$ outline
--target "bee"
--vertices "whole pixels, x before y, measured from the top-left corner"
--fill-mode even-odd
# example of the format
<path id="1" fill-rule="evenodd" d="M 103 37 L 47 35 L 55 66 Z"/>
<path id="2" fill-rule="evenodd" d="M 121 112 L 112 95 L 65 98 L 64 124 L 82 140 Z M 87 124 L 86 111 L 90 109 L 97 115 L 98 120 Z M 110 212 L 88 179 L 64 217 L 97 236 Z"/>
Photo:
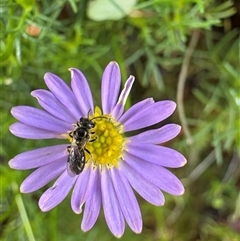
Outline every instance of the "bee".
<path id="1" fill-rule="evenodd" d="M 69 135 L 72 139 L 72 141 L 71 145 L 67 147 L 68 155 L 69 153 L 67 162 L 68 166 L 67 169 L 70 176 L 77 175 L 79 175 L 83 170 L 85 166 L 86 160 L 86 158 L 85 151 L 91 155 L 91 153 L 85 147 L 88 142 L 93 142 L 98 138 L 91 139 L 91 134 L 95 134 L 95 132 L 91 131 L 95 126 L 93 119 L 100 118 L 105 118 L 107 117 L 100 116 L 99 117 L 95 117 L 91 119 L 85 117 L 81 117 L 79 121 L 77 123 L 75 128 L 71 133 L 70 131 Z"/>
<path id="2" fill-rule="evenodd" d="M 85 164 L 85 155 L 84 150 L 80 148 L 77 145 L 73 146 L 74 145 L 67 147 L 67 150 L 69 154 L 67 163 L 68 163 L 67 169 L 70 176 L 78 175 L 79 174 L 83 171 Z"/>

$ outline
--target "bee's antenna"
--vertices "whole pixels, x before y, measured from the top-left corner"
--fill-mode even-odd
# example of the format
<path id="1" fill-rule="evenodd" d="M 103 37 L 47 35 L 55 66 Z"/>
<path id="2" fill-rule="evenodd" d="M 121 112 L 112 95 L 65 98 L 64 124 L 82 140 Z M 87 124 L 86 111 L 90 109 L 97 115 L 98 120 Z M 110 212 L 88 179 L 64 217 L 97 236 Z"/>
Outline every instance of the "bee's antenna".
<path id="1" fill-rule="evenodd" d="M 89 118 L 91 110 L 92 109 L 89 109 L 88 114 L 88 118 Z"/>
<path id="2" fill-rule="evenodd" d="M 99 118 L 111 119 L 104 116 L 96 116 L 98 117 L 93 117 L 91 120 Z"/>

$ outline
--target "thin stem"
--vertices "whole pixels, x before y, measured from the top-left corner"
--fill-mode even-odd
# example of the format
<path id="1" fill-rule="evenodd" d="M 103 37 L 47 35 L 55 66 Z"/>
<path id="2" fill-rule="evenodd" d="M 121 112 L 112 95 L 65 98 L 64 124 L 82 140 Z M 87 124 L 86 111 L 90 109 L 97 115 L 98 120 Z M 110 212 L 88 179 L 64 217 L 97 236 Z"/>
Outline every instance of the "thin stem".
<path id="1" fill-rule="evenodd" d="M 227 182 L 231 180 L 231 178 L 235 177 L 234 176 L 234 173 L 238 171 L 236 170 L 239 170 L 239 159 L 240 159 L 237 152 L 234 152 L 233 155 L 232 159 L 229 165 L 225 175 L 223 179 L 223 182 Z"/>
<path id="2" fill-rule="evenodd" d="M 35 241 L 35 237 L 34 237 L 32 229 L 27 215 L 25 207 L 20 194 L 17 194 L 15 200 L 16 198 L 16 201 L 19 211 L 23 224 L 27 234 L 28 238 L 29 241 Z"/>
<path id="3" fill-rule="evenodd" d="M 216 155 L 215 150 L 212 150 L 206 158 L 202 161 L 201 162 L 190 174 L 188 177 L 188 178 L 190 181 L 192 183 L 198 179 L 203 172 L 205 172 L 205 171 L 216 159 Z"/>
<path id="4" fill-rule="evenodd" d="M 206 170 L 216 159 L 215 156 L 215 151 L 213 150 L 214 151 L 210 152 L 208 156 L 191 172 L 187 179 L 189 181 L 184 183 L 186 188 L 188 186 L 197 180 Z M 170 214 L 166 220 L 167 224 L 169 225 L 173 225 L 176 221 L 183 211 L 186 205 L 186 201 L 185 203 L 183 199 L 182 202 L 178 203 Z"/>
<path id="5" fill-rule="evenodd" d="M 188 126 L 185 113 L 183 100 L 185 84 L 187 76 L 188 69 L 191 57 L 194 50 L 198 41 L 199 35 L 199 31 L 197 30 L 196 29 L 193 33 L 188 49 L 186 51 L 181 68 L 180 75 L 179 73 L 177 92 L 177 100 L 179 116 L 182 127 L 187 139 L 187 144 L 191 145 L 193 144 L 193 140 Z"/>

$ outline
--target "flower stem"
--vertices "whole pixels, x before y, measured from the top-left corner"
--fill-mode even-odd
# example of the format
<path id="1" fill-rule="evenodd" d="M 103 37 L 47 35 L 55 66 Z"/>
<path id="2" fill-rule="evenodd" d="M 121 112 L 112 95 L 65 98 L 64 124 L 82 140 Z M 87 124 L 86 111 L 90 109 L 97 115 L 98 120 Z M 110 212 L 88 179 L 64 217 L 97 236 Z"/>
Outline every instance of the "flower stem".
<path id="1" fill-rule="evenodd" d="M 186 51 L 181 68 L 181 69 L 178 80 L 177 95 L 177 100 L 179 116 L 182 127 L 187 139 L 187 144 L 191 145 L 193 144 L 193 140 L 187 122 L 185 113 L 183 100 L 184 90 L 187 74 L 190 61 L 192 54 L 195 48 L 198 41 L 199 35 L 199 31 L 197 30 L 196 29 L 193 33 L 188 49 Z"/>

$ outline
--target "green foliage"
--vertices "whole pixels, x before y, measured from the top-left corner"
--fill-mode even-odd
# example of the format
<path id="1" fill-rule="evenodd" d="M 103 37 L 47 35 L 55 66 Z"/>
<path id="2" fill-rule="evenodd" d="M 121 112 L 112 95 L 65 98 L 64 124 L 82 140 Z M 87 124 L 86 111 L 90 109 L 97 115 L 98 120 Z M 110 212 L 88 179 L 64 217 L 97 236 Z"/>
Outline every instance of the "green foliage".
<path id="1" fill-rule="evenodd" d="M 154 0 L 133 2 L 132 6 L 126 9 L 121 5 L 124 1 L 108 0 L 94 0 L 106 10 L 110 3 L 117 5 L 117 9 L 124 9 L 124 13 L 116 21 L 112 21 L 112 15 L 104 15 L 105 21 L 93 21 L 102 16 L 102 12 L 86 0 L 39 1 L 29 0 L 3 0 L 0 4 L 1 13 L 0 24 L 1 101 L 0 111 L 1 123 L 0 164 L 1 198 L 1 224 L 0 239 L 5 241 L 20 240 L 65 240 L 115 240 L 107 227 L 102 213 L 94 228 L 85 234 L 80 229 L 81 214 L 77 215 L 72 212 L 69 197 L 55 209 L 47 213 L 42 213 L 38 207 L 38 199 L 47 187 L 29 195 L 20 195 L 19 186 L 30 171 L 12 171 L 6 162 L 20 152 L 55 143 L 51 140 L 45 141 L 22 140 L 11 135 L 7 127 L 15 121 L 9 110 L 16 105 L 26 105 L 37 106 L 37 102 L 30 95 L 31 90 L 45 88 L 43 78 L 44 74 L 49 71 L 61 76 L 68 84 L 70 80 L 68 69 L 74 67 L 81 69 L 88 78 L 96 103 L 100 103 L 100 82 L 103 69 L 109 61 L 116 60 L 120 65 L 123 82 L 131 74 L 137 78 L 128 105 L 144 98 L 153 96 L 156 100 L 167 99 L 176 99 L 178 75 L 193 32 L 198 31 L 200 35 L 189 65 L 184 94 L 184 103 L 187 119 L 193 139 L 193 145 L 186 145 L 184 133 L 170 145 L 184 153 L 188 160 L 188 165 L 175 173 L 182 178 L 187 192 L 181 197 L 172 197 L 166 194 L 166 205 L 162 207 L 153 207 L 138 197 L 144 222 L 144 228 L 141 235 L 135 235 L 128 227 L 122 240 L 138 240 L 185 241 L 189 240 L 234 241 L 238 239 L 239 235 L 236 230 L 236 226 L 239 221 L 239 196 L 237 186 L 239 179 L 240 133 L 240 112 L 239 31 L 231 21 L 231 16 L 237 12 L 232 1 L 188 0 Z M 176 113 L 168 122 L 180 123 Z"/>
<path id="2" fill-rule="evenodd" d="M 233 150 L 240 153 L 239 138 L 240 134 L 239 123 L 239 109 L 240 105 L 239 98 L 240 79 L 238 66 L 239 62 L 236 53 L 239 49 L 239 42 L 237 30 L 233 30 L 224 36 L 217 44 L 209 43 L 211 49 L 211 53 L 209 56 L 209 49 L 205 52 L 200 52 L 202 64 L 206 65 L 205 70 L 210 71 L 214 74 L 214 76 L 204 73 L 200 74 L 197 78 L 201 79 L 200 86 L 192 91 L 196 97 L 204 106 L 204 107 L 200 118 L 205 121 L 196 130 L 196 140 L 200 143 L 203 135 L 207 135 L 209 140 L 211 138 L 211 145 L 215 147 L 218 162 L 223 162 L 223 151 L 228 151 Z M 211 122 L 213 112 L 216 117 L 214 121 Z M 212 78 L 216 79 L 214 85 L 210 82 Z M 232 46 L 226 52 L 228 46 Z M 205 122 L 209 122 L 208 126 Z M 203 143 L 204 146 L 207 143 Z"/>

